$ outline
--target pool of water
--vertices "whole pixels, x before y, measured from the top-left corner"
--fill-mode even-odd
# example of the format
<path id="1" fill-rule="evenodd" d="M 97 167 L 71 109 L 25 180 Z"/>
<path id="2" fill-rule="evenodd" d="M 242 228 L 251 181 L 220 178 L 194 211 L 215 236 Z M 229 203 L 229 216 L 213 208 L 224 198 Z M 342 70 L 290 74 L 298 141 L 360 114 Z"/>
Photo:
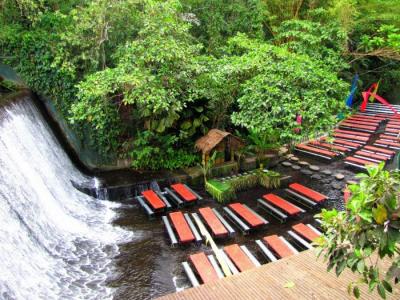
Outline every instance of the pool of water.
<path id="1" fill-rule="evenodd" d="M 211 254 L 211 248 L 203 244 L 198 246 L 195 245 L 171 248 L 160 217 L 150 221 L 134 199 L 126 199 L 117 210 L 118 217 L 113 224 L 135 233 L 135 241 L 120 245 L 120 253 L 116 260 L 117 276 L 109 280 L 109 285 L 116 288 L 114 299 L 151 299 L 186 288 L 191 287 L 181 265 L 182 261 L 187 261 L 189 255 L 201 251 Z M 327 195 L 331 199 L 326 203 L 326 207 L 335 207 L 339 209 L 343 209 L 342 192 L 347 180 L 354 180 L 354 171 L 344 168 L 342 161 L 329 164 L 315 161 L 309 158 L 299 156 L 301 159 L 320 166 L 321 170 L 328 169 L 334 174 L 339 172 L 345 175 L 345 179 L 340 181 L 335 179 L 332 175 L 324 175 L 319 172 L 315 172 L 310 175 L 306 175 L 289 167 L 285 167 L 279 164 L 273 169 L 291 177 L 291 181 L 299 182 Z M 256 247 L 255 240 L 267 235 L 274 234 L 287 236 L 287 232 L 292 225 L 300 222 L 313 223 L 313 217 L 319 210 L 309 210 L 299 218 L 294 219 L 282 224 L 261 210 L 256 210 L 270 222 L 266 227 L 250 234 L 245 236 L 239 232 L 232 238 L 217 241 L 218 247 L 235 243 L 246 245 L 262 264 L 267 263 L 267 261 Z M 271 191 L 262 187 L 258 187 L 250 190 L 238 193 L 238 201 L 256 209 L 256 199 Z M 185 212 L 195 212 L 200 207 L 209 206 L 221 209 L 223 205 L 218 204 L 207 195 L 200 187 L 195 190 L 203 196 L 204 200 L 194 207 L 181 209 Z M 280 195 L 285 196 L 284 188 L 272 191 Z M 313 179 L 312 175 L 319 175 L 322 179 Z"/>

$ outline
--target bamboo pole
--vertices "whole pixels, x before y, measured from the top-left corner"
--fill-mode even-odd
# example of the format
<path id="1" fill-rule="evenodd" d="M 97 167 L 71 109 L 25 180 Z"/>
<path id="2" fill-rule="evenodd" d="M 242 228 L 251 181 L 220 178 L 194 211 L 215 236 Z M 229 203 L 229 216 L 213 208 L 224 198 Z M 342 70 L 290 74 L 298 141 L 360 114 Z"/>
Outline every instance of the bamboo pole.
<path id="1" fill-rule="evenodd" d="M 205 244 L 209 243 L 220 265 L 225 276 L 229 276 L 233 275 L 220 251 L 223 251 L 218 248 L 216 244 L 202 222 L 201 221 L 200 223 L 198 218 L 194 218 L 195 221 L 199 229 L 201 234 L 205 239 Z"/>

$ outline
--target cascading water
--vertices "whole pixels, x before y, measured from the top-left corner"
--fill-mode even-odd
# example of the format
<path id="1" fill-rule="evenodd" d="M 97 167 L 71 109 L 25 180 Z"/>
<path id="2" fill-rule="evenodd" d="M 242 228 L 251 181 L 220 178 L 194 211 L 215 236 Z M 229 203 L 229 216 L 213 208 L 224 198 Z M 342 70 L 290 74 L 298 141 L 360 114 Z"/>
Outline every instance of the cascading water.
<path id="1" fill-rule="evenodd" d="M 118 252 L 117 244 L 131 237 L 121 229 L 112 226 L 110 222 L 114 218 L 113 203 L 106 201 L 98 201 L 78 191 L 72 186 L 71 181 L 80 182 L 89 180 L 75 168 L 53 135 L 47 124 L 30 98 L 26 98 L 0 108 L 0 287 L 0 299 L 111 299 L 113 291 L 106 286 L 106 280 L 113 272 L 111 261 Z"/>

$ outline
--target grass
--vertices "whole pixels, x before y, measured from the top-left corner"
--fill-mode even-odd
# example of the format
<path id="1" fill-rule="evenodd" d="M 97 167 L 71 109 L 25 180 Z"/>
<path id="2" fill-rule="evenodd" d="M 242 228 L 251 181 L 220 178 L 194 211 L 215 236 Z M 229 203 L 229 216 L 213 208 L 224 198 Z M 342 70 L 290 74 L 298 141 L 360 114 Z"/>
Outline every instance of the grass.
<path id="1" fill-rule="evenodd" d="M 214 199 L 221 203 L 230 201 L 236 198 L 235 192 L 231 185 L 228 183 L 217 180 L 211 179 L 206 182 L 206 191 L 211 194 Z"/>

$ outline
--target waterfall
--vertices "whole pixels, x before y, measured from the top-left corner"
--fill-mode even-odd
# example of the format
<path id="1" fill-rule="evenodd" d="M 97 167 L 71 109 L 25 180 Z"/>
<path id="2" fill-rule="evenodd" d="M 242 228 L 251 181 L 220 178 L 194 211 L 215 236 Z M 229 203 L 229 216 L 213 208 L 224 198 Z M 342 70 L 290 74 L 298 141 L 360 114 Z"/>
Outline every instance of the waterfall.
<path id="1" fill-rule="evenodd" d="M 119 253 L 117 244 L 132 238 L 127 232 L 110 224 L 115 215 L 113 209 L 117 204 L 106 201 L 99 201 L 80 192 L 73 187 L 71 182 L 82 182 L 90 180 L 76 169 L 53 135 L 46 122 L 30 98 L 26 97 L 0 108 L 0 279 L 0 299 L 107 299 L 112 297 L 113 290 L 106 286 L 106 280 L 113 273 L 112 258 Z"/>

